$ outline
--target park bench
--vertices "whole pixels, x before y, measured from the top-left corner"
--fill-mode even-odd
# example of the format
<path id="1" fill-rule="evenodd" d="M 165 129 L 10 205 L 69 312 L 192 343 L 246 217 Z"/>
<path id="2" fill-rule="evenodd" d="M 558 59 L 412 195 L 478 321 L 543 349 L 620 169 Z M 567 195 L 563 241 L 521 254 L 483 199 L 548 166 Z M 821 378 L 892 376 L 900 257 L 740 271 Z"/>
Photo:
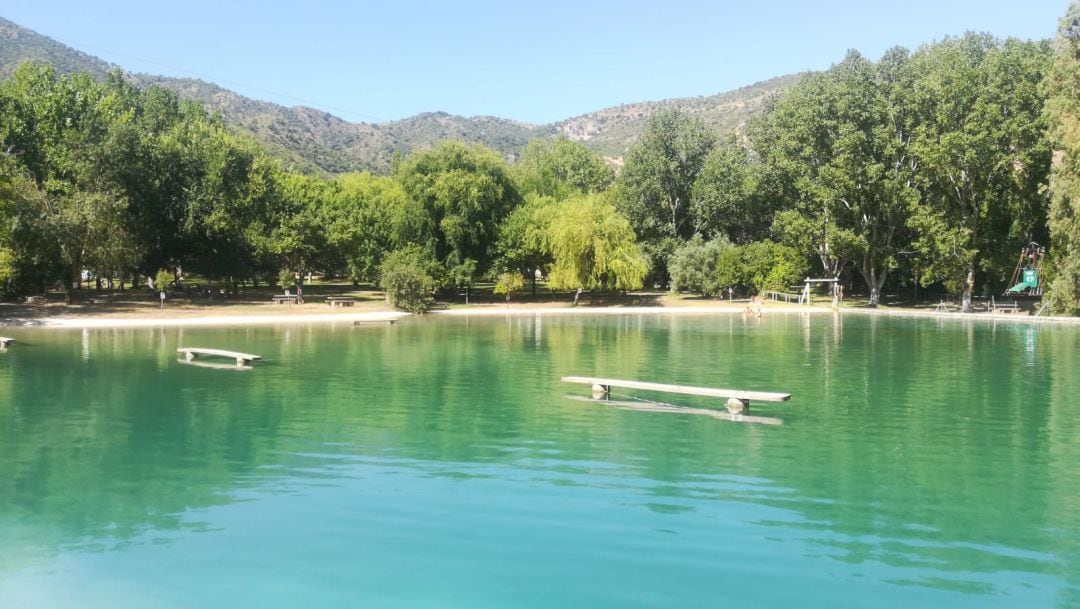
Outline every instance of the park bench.
<path id="1" fill-rule="evenodd" d="M 352 307 L 357 301 L 357 299 L 352 297 L 332 296 L 326 298 L 326 301 L 331 308 L 338 306 L 346 307 L 347 306 Z"/>
<path id="2" fill-rule="evenodd" d="M 1021 309 L 1019 305 L 1016 301 L 1010 302 L 994 303 L 993 308 L 994 313 L 1016 314 L 1021 312 Z"/>

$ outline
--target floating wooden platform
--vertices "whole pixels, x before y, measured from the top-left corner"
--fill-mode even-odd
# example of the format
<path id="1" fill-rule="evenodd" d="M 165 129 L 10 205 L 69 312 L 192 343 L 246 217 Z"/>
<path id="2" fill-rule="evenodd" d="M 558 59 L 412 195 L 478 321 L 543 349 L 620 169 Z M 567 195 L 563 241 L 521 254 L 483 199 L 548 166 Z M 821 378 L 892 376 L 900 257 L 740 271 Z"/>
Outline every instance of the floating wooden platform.
<path id="1" fill-rule="evenodd" d="M 352 325 L 379 324 L 377 323 L 388 324 L 394 324 L 399 320 L 396 318 L 386 318 L 382 319 L 376 319 L 354 320 Z"/>
<path id="2" fill-rule="evenodd" d="M 186 361 L 190 362 L 198 357 L 207 356 L 222 357 L 235 359 L 237 367 L 249 366 L 252 361 L 262 360 L 261 356 L 225 350 L 208 348 L 200 348 L 182 347 L 177 349 L 178 353 L 183 354 Z"/>
<path id="3" fill-rule="evenodd" d="M 14 338 L 4 337 L 0 337 L 0 349 L 7 349 L 8 346 L 13 343 L 16 342 Z"/>
<path id="4" fill-rule="evenodd" d="M 668 404 L 593 399 L 585 396 L 565 396 L 570 399 L 613 406 L 617 409 L 638 411 L 696 415 L 705 416 L 735 422 L 771 425 L 783 425 L 783 420 L 776 418 L 731 413 L 725 410 L 717 410 L 698 408 L 684 407 Z"/>
<path id="5" fill-rule="evenodd" d="M 225 370 L 253 370 L 253 367 L 249 365 L 233 364 L 218 362 L 201 361 L 196 359 L 189 360 L 181 358 L 176 361 L 182 364 L 201 368 Z"/>
<path id="6" fill-rule="evenodd" d="M 591 385 L 593 399 L 609 399 L 612 387 L 643 390 L 647 391 L 720 398 L 727 398 L 725 405 L 728 416 L 743 417 L 748 416 L 751 400 L 778 402 L 790 400 L 790 394 L 785 393 L 752 391 L 677 385 L 618 379 L 591 377 L 568 376 L 562 378 L 562 382 L 585 384 Z M 688 412 L 684 408 L 668 405 L 680 412 Z M 719 412 L 705 409 L 699 414 Z"/>
<path id="7" fill-rule="evenodd" d="M 609 393 L 611 387 L 615 387 L 669 393 L 721 398 L 734 398 L 744 401 L 751 401 L 755 400 L 775 402 L 788 401 L 791 394 L 785 393 L 749 391 L 729 389 L 686 386 L 626 380 L 589 377 L 568 376 L 562 378 L 562 382 L 587 384 L 603 387 Z"/>

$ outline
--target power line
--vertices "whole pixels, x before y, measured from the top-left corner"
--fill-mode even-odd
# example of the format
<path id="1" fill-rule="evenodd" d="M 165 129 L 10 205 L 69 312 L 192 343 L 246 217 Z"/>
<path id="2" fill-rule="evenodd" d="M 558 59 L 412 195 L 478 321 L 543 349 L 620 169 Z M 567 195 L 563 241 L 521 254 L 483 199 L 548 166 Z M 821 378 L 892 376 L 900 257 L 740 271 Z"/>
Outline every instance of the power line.
<path id="1" fill-rule="evenodd" d="M 95 46 L 55 37 L 53 38 L 73 48 L 85 48 L 141 62 L 174 71 L 181 72 L 212 83 L 224 84 L 266 94 L 293 101 L 313 107 L 326 109 L 367 119 L 377 122 L 385 122 L 385 119 L 361 112 L 337 107 L 250 85 L 233 81 L 200 74 L 194 71 L 166 64 L 152 60 Z"/>

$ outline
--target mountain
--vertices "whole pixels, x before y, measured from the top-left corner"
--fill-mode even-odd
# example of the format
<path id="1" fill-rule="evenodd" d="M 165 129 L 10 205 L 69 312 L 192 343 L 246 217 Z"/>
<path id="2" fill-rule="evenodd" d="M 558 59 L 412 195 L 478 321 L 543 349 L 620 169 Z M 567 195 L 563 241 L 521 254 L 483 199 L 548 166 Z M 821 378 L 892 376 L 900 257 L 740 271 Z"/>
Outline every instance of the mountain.
<path id="1" fill-rule="evenodd" d="M 677 108 L 698 117 L 721 134 L 741 132 L 747 121 L 762 109 L 767 99 L 790 88 L 802 75 L 783 76 L 717 95 L 627 104 L 593 112 L 548 125 L 537 125 L 489 116 L 463 117 L 440 112 L 424 113 L 401 120 L 379 123 L 353 123 L 319 110 L 301 106 L 288 107 L 246 97 L 214 84 L 196 79 L 128 73 L 128 77 L 142 86 L 157 85 L 173 90 L 181 97 L 201 101 L 209 111 L 219 113 L 228 126 L 250 135 L 295 170 L 311 173 L 332 174 L 361 170 L 388 172 L 393 155 L 428 148 L 441 140 L 451 138 L 485 145 L 503 153 L 512 161 L 531 139 L 564 136 L 583 143 L 617 165 L 642 131 L 649 116 L 660 109 Z M 62 72 L 88 71 L 100 77 L 116 67 L 0 17 L 0 78 L 7 78 L 19 63 L 32 58 L 55 65 Z"/>
<path id="2" fill-rule="evenodd" d="M 762 110 L 767 100 L 786 91 L 805 75 L 797 74 L 771 79 L 731 91 L 710 96 L 671 99 L 622 105 L 597 111 L 555 123 L 553 127 L 558 134 L 573 140 L 581 141 L 594 150 L 610 159 L 620 159 L 641 134 L 649 117 L 657 111 L 667 109 L 678 109 L 700 119 L 711 128 L 721 134 L 740 134 L 750 118 Z"/>

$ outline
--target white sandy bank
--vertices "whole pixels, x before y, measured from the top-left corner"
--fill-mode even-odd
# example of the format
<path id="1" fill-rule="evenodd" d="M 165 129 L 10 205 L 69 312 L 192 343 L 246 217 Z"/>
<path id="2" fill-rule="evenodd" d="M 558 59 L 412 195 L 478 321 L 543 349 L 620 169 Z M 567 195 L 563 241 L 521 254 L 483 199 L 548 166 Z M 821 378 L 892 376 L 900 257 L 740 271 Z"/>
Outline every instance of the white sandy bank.
<path id="1" fill-rule="evenodd" d="M 401 312 L 368 312 L 358 313 L 287 315 L 237 315 L 194 317 L 173 317 L 151 318 L 117 317 L 104 316 L 100 317 L 74 317 L 62 316 L 43 318 L 37 321 L 44 327 L 79 328 L 133 327 L 217 326 L 238 325 L 261 325 L 338 322 L 375 321 L 399 319 L 410 314 Z"/>

